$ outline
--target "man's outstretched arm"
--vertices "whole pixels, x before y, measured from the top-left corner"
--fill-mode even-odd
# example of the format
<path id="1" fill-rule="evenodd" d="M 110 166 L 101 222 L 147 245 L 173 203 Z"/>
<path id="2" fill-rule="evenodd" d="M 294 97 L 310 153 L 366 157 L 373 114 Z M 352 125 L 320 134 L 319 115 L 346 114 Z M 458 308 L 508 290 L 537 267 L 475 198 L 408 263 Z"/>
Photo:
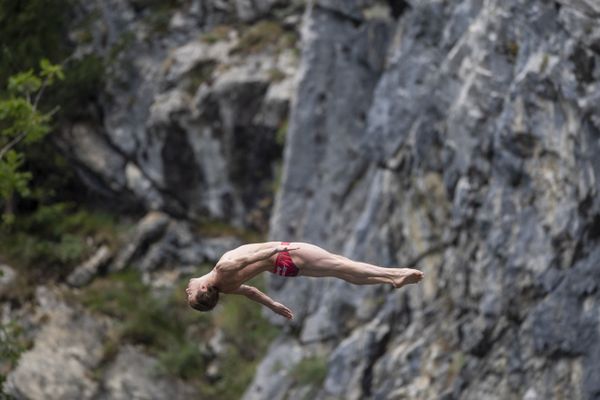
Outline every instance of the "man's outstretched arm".
<path id="1" fill-rule="evenodd" d="M 241 269 L 248 265 L 268 258 L 279 252 L 297 250 L 298 248 L 293 248 L 286 245 L 275 245 L 273 247 L 261 250 L 230 260 L 222 260 L 217 264 L 217 268 L 224 270 L 233 271 Z"/>
<path id="2" fill-rule="evenodd" d="M 276 302 L 267 295 L 262 292 L 258 289 L 254 287 L 247 285 L 241 285 L 239 288 L 232 292 L 233 294 L 244 295 L 249 299 L 253 301 L 257 302 L 267 307 L 272 310 L 272 311 L 289 319 L 293 319 L 293 314 L 291 310 L 283 304 Z"/>

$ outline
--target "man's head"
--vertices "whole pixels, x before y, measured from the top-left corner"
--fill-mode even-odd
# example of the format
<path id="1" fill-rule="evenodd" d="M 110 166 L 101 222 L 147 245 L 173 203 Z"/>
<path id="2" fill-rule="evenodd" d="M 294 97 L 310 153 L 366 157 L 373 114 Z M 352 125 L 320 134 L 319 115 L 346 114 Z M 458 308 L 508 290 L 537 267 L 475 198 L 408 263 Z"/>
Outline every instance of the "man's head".
<path id="1" fill-rule="evenodd" d="M 219 292 L 217 288 L 207 282 L 206 276 L 202 276 L 204 277 L 190 279 L 186 292 L 188 299 L 188 304 L 193 308 L 199 311 L 210 311 L 215 307 L 219 299 Z"/>

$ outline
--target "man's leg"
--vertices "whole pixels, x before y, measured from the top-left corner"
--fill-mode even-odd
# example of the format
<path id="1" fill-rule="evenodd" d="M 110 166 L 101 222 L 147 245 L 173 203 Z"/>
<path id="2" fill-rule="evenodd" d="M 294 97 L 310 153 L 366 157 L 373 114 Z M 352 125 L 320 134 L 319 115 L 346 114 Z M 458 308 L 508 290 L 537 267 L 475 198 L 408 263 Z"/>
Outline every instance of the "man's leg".
<path id="1" fill-rule="evenodd" d="M 299 258 L 301 262 L 301 267 L 302 275 L 319 277 L 328 276 L 334 277 L 345 280 L 351 283 L 360 285 L 375 284 L 391 284 L 397 288 L 410 283 L 415 283 L 421 280 L 423 276 L 422 272 L 413 269 L 403 268 L 384 268 L 366 263 L 354 261 L 342 256 L 333 254 L 317 246 L 305 243 L 295 243 L 291 246 L 298 245 L 299 249 L 297 253 L 292 252 L 293 259 Z"/>

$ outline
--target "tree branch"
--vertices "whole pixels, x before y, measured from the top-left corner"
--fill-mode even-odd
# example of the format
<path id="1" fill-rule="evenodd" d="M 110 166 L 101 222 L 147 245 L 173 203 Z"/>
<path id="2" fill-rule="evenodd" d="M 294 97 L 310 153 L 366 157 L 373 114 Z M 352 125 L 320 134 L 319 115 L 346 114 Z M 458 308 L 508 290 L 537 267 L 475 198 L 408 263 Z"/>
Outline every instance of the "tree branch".
<path id="1" fill-rule="evenodd" d="M 3 147 L 0 151 L 0 161 L 3 157 L 8 151 L 22 140 L 24 139 L 27 133 L 26 131 L 21 133 Z"/>
<path id="2" fill-rule="evenodd" d="M 37 110 L 37 106 L 40 100 L 45 88 L 46 87 L 48 82 L 48 78 L 45 78 L 42 84 L 40 89 L 37 94 L 35 100 L 33 104 L 33 109 L 36 110 Z"/>

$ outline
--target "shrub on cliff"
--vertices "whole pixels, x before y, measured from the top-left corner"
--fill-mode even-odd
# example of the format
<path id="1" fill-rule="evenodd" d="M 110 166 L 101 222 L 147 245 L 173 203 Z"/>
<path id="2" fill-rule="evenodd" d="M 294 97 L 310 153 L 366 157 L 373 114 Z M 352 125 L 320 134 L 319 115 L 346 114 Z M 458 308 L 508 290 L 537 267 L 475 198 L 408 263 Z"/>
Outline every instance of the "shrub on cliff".
<path id="1" fill-rule="evenodd" d="M 24 197 L 30 195 L 29 184 L 32 175 L 22 168 L 25 161 L 24 148 L 42 140 L 45 135 L 50 131 L 50 121 L 57 108 L 47 112 L 40 111 L 39 104 L 45 89 L 59 79 L 64 79 L 64 75 L 60 66 L 51 64 L 47 59 L 42 59 L 40 66 L 40 71 L 37 75 L 32 69 L 9 77 L 7 88 L 8 93 L 5 97 L 0 99 L 0 199 L 4 206 L 4 223 L 10 223 L 14 212 L 14 199 L 17 194 Z"/>

